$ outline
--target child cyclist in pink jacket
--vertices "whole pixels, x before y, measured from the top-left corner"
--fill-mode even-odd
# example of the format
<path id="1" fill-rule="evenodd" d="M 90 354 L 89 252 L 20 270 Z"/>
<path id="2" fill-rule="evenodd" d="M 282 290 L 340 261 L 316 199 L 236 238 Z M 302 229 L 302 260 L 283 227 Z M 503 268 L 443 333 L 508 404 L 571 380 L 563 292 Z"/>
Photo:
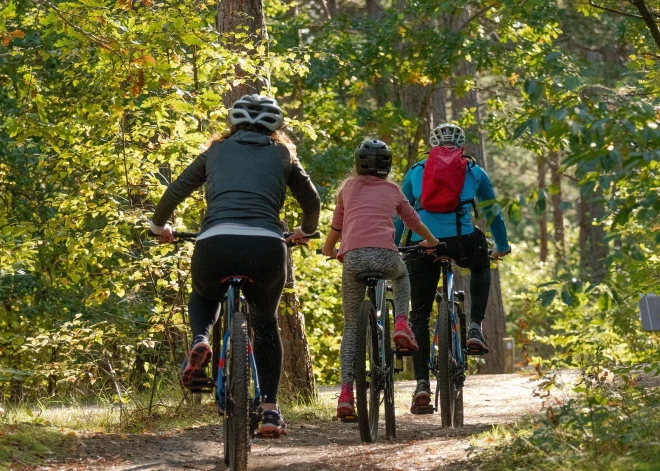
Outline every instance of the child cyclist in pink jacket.
<path id="1" fill-rule="evenodd" d="M 408 312 L 410 293 L 410 286 L 407 269 L 394 242 L 394 214 L 397 213 L 405 225 L 424 239 L 419 245 L 433 248 L 439 243 L 422 222 L 397 185 L 387 180 L 392 161 L 392 153 L 384 142 L 377 140 L 366 140 L 354 151 L 356 175 L 348 178 L 340 188 L 330 230 L 322 250 L 324 255 L 336 258 L 343 263 L 342 282 L 342 299 L 344 318 L 344 329 L 341 346 L 341 367 L 342 385 L 336 414 L 340 418 L 355 415 L 353 388 L 357 319 L 360 305 L 365 299 L 365 284 L 355 278 L 360 273 L 366 271 L 382 271 L 392 283 L 395 305 L 395 317 L 394 342 L 400 347 L 418 351 L 418 346 L 408 323 Z M 341 236 L 339 252 L 334 248 Z"/>

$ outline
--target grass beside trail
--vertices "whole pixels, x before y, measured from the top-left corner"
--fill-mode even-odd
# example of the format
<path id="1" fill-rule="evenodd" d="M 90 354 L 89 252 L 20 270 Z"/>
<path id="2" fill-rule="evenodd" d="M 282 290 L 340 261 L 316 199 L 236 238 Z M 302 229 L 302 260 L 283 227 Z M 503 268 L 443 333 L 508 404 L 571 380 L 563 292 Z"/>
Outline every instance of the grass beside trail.
<path id="1" fill-rule="evenodd" d="M 122 413 L 116 405 L 107 405 L 44 403 L 28 405 L 0 410 L 0 471 L 11 469 L 15 467 L 43 465 L 50 459 L 66 455 L 70 446 L 70 441 L 80 434 L 116 433 L 123 434 L 164 433 L 188 428 L 222 424 L 222 419 L 218 414 L 210 394 L 188 402 L 181 401 L 177 392 L 173 392 L 172 397 L 154 406 L 150 416 L 146 407 L 128 404 L 124 406 Z M 282 412 L 289 423 L 321 423 L 331 421 L 335 413 L 336 401 L 334 392 L 323 388 L 315 402 L 307 404 L 296 400 L 285 401 L 281 404 Z"/>
<path id="2" fill-rule="evenodd" d="M 43 464 L 47 458 L 61 455 L 66 452 L 67 435 L 54 428 L 29 424 L 21 425 L 6 425 L 0 426 L 0 470 L 7 470 L 16 465 L 26 466 Z"/>
<path id="3" fill-rule="evenodd" d="M 579 396 L 562 405 L 548 408 L 545 416 L 536 420 L 528 419 L 511 427 L 499 427 L 473 438 L 472 447 L 477 456 L 471 458 L 467 469 L 483 471 L 534 470 L 598 471 L 611 470 L 660 471 L 660 389 L 634 387 L 629 384 L 624 387 L 601 386 L 593 388 L 584 385 L 575 389 Z"/>

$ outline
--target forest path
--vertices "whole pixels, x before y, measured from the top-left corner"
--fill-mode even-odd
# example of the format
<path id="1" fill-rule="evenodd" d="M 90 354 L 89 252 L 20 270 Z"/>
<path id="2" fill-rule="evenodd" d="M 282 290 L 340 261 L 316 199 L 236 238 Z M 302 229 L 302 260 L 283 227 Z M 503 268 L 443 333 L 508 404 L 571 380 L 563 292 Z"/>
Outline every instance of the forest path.
<path id="1" fill-rule="evenodd" d="M 540 412 L 541 400 L 533 394 L 537 383 L 520 374 L 469 376 L 466 381 L 465 398 L 465 428 L 448 431 L 440 428 L 440 414 L 416 416 L 409 413 L 406 406 L 414 388 L 414 381 L 397 382 L 397 439 L 393 442 L 386 442 L 381 408 L 381 423 L 378 442 L 367 445 L 361 445 L 357 424 L 345 424 L 337 421 L 318 423 L 289 422 L 289 434 L 279 440 L 254 440 L 249 461 L 249 470 L 291 470 L 310 471 L 339 470 L 400 470 L 411 471 L 451 469 L 461 469 L 467 460 L 471 435 L 489 430 L 495 424 L 510 424 L 525 415 Z M 161 435 L 133 435 L 121 437 L 110 435 L 81 438 L 82 442 L 68 463 L 53 464 L 47 469 L 82 469 L 131 471 L 152 470 L 226 470 L 222 458 L 222 425 L 214 425 L 178 431 Z"/>

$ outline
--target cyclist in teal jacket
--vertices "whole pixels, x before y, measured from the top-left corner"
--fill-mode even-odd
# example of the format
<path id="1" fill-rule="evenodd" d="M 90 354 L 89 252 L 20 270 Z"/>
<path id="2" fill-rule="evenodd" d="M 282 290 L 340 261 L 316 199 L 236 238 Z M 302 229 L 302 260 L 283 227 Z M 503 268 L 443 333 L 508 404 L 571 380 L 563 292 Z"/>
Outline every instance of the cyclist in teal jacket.
<path id="1" fill-rule="evenodd" d="M 490 286 L 490 260 L 487 241 L 483 232 L 471 222 L 471 203 L 465 203 L 457 209 L 460 222 L 460 242 L 457 233 L 457 214 L 429 212 L 421 208 L 422 182 L 425 160 L 412 167 L 405 176 L 402 187 L 403 193 L 418 212 L 422 221 L 440 242 L 438 253 L 449 256 L 460 266 L 471 270 L 470 290 L 471 302 L 470 324 L 468 328 L 468 346 L 473 351 L 488 353 L 488 347 L 482 332 L 481 324 L 484 319 Z M 429 380 L 429 359 L 430 353 L 429 320 L 440 275 L 440 264 L 436 263 L 429 256 L 410 261 L 409 267 L 411 288 L 411 313 L 410 318 L 413 332 L 418 342 L 419 350 L 413 353 L 413 365 L 417 385 L 411 407 L 412 414 L 432 413 Z M 470 159 L 460 197 L 461 202 L 472 201 L 475 197 L 479 202 L 496 199 L 491 181 L 486 172 Z M 461 128 L 452 124 L 441 124 L 433 130 L 430 142 L 432 146 L 445 145 L 461 147 L 465 144 L 465 134 Z M 494 215 L 490 227 L 496 245 L 492 253 L 494 259 L 510 253 L 511 249 L 502 216 L 498 213 Z M 493 206 L 488 206 L 483 209 L 488 220 L 493 214 Z M 397 220 L 397 241 L 401 239 L 402 225 Z M 422 240 L 414 233 L 411 240 L 414 245 Z"/>

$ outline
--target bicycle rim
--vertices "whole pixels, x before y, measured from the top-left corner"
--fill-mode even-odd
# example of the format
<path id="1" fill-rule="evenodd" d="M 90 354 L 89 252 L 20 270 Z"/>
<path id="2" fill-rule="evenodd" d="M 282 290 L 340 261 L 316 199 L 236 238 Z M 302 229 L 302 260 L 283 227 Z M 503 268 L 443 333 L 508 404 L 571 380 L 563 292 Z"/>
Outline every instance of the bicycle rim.
<path id="1" fill-rule="evenodd" d="M 250 403 L 248 394 L 249 382 L 248 341 L 248 333 L 246 315 L 236 311 L 233 315 L 230 347 L 231 351 L 231 363 L 229 389 L 232 403 L 231 412 L 227 421 L 229 435 L 226 440 L 229 445 L 229 466 L 232 471 L 247 471 L 248 453 L 250 444 L 249 431 L 249 407 Z"/>
<path id="2" fill-rule="evenodd" d="M 451 326 L 448 303 L 443 300 L 438 306 L 439 325 L 438 338 L 438 351 L 437 364 L 438 366 L 436 392 L 439 398 L 442 427 L 448 428 L 460 426 L 456 420 L 456 408 L 458 399 L 460 394 L 460 402 L 462 407 L 462 390 L 456 387 L 455 379 L 456 367 L 452 353 L 452 344 L 453 334 Z"/>
<path id="3" fill-rule="evenodd" d="M 387 300 L 382 312 L 383 336 L 383 347 L 385 350 L 385 366 L 386 374 L 384 396 L 385 414 L 386 440 L 392 440 L 396 438 L 396 424 L 395 413 L 394 390 L 393 367 L 393 353 L 391 337 L 390 316 L 390 305 L 391 301 Z"/>
<path id="4" fill-rule="evenodd" d="M 361 307 L 357 324 L 357 336 L 354 372 L 356 384 L 356 401 L 359 427 L 362 442 L 372 443 L 377 439 L 380 395 L 378 388 L 378 378 L 376 378 L 376 361 L 378 348 L 377 333 L 372 329 L 370 320 L 373 307 L 370 301 L 365 301 Z"/>

